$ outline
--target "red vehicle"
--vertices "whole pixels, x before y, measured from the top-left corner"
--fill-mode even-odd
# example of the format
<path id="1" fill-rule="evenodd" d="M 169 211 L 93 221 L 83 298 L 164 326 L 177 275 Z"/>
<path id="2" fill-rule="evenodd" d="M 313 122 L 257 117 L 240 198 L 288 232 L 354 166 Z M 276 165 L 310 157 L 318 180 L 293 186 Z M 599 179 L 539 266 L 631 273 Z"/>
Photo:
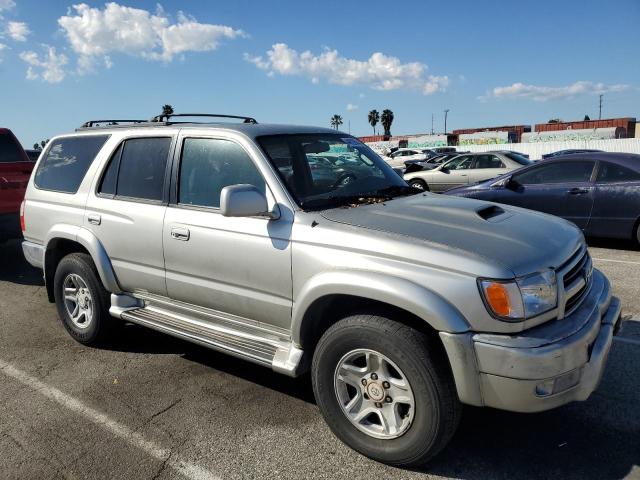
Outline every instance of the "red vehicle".
<path id="1" fill-rule="evenodd" d="M 35 164 L 27 155 L 17 139 L 9 129 L 0 128 L 0 241 L 20 237 L 21 233 L 19 211 L 31 173 Z"/>

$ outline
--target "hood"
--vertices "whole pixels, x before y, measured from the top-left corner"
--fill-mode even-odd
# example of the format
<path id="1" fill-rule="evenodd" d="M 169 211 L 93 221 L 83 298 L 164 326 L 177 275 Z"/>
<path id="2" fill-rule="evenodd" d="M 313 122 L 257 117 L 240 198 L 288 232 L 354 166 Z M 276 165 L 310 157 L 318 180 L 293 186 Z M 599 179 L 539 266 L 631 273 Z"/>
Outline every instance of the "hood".
<path id="1" fill-rule="evenodd" d="M 321 215 L 330 221 L 403 237 L 412 243 L 436 244 L 448 250 L 454 249 L 488 263 L 500 265 L 517 276 L 526 275 L 545 268 L 556 268 L 563 264 L 584 242 L 582 234 L 573 224 L 556 217 L 515 207 L 471 199 L 432 194 L 428 193 L 399 198 L 383 203 L 325 210 Z"/>

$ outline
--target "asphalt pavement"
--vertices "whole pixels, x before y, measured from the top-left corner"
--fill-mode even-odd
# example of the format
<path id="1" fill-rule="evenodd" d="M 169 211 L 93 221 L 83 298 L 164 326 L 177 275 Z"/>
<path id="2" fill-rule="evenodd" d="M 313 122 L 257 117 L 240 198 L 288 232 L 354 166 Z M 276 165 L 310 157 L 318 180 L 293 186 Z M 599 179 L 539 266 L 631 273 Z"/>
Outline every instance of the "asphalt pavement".
<path id="1" fill-rule="evenodd" d="M 0 246 L 0 479 L 80 478 L 87 479 L 343 478 L 356 479 L 412 478 L 499 479 L 603 479 L 640 478 L 640 252 L 624 242 L 592 241 L 590 250 L 596 266 L 606 272 L 623 304 L 623 315 L 628 319 L 614 343 L 602 384 L 587 402 L 575 403 L 541 414 L 515 414 L 490 409 L 466 408 L 457 434 L 443 453 L 422 471 L 395 469 L 373 462 L 349 449 L 332 436 L 315 405 L 308 377 L 290 379 L 263 368 L 133 325 L 126 325 L 120 338 L 107 348 L 95 349 L 76 344 L 64 331 L 54 305 L 48 303 L 40 272 L 25 264 L 17 241 Z"/>

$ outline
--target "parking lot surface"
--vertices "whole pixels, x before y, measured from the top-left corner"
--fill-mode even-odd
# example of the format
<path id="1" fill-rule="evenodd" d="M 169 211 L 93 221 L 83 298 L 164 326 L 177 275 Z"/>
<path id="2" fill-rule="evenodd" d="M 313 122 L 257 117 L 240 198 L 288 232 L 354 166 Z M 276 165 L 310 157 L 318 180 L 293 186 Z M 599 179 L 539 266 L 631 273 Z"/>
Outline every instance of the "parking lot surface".
<path id="1" fill-rule="evenodd" d="M 230 478 L 454 478 L 459 479 L 516 478 L 601 479 L 640 478 L 640 251 L 624 243 L 591 241 L 590 248 L 595 265 L 606 273 L 623 303 L 624 326 L 614 342 L 602 384 L 587 402 L 576 403 L 542 414 L 513 414 L 490 409 L 466 408 L 457 434 L 443 453 L 422 471 L 397 470 L 366 459 L 334 438 L 315 406 L 308 377 L 290 379 L 263 368 L 133 325 L 126 325 L 118 341 L 103 349 L 88 348 L 74 342 L 64 331 L 54 305 L 47 302 L 40 272 L 25 264 L 18 241 L 0 246 L 0 478 L 119 478 L 152 479 L 182 478 L 197 479 Z"/>

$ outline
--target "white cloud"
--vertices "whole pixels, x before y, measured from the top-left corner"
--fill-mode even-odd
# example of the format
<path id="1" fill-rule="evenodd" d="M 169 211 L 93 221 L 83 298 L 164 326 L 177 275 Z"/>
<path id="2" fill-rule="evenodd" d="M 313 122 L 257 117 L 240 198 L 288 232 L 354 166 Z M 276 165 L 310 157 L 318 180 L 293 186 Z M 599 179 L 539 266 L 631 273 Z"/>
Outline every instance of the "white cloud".
<path id="1" fill-rule="evenodd" d="M 346 107 L 346 110 L 349 111 L 354 111 L 358 109 L 360 107 L 357 105 L 355 105 L 351 103 L 348 103 Z"/>
<path id="2" fill-rule="evenodd" d="M 21 42 L 25 42 L 27 40 L 27 36 L 32 32 L 29 29 L 27 24 L 23 22 L 12 21 L 7 24 L 6 32 L 13 40 Z"/>
<path id="3" fill-rule="evenodd" d="M 68 63 L 67 57 L 63 54 L 57 54 L 55 47 L 43 45 L 46 51 L 42 56 L 33 51 L 25 51 L 20 54 L 20 58 L 29 65 L 26 74 L 26 78 L 30 80 L 35 80 L 40 78 L 44 81 L 50 83 L 60 83 L 65 77 L 65 72 L 63 67 Z"/>
<path id="4" fill-rule="evenodd" d="M 2 51 L 8 48 L 5 44 L 0 43 L 0 63 L 2 63 L 3 62 Z"/>
<path id="5" fill-rule="evenodd" d="M 0 12 L 9 10 L 15 7 L 16 5 L 15 1 L 13 0 L 0 0 Z"/>
<path id="6" fill-rule="evenodd" d="M 59 18 L 58 23 L 64 32 L 73 51 L 79 55 L 78 64 L 79 73 L 85 73 L 93 70 L 97 64 L 112 65 L 110 54 L 121 53 L 150 60 L 169 62 L 176 56 L 188 52 L 202 52 L 216 50 L 221 40 L 247 36 L 243 31 L 234 29 L 229 26 L 201 23 L 194 18 L 179 11 L 176 23 L 172 23 L 160 6 L 154 14 L 146 10 L 124 6 L 111 1 L 103 9 L 93 8 L 86 4 L 75 4 L 67 15 Z"/>
<path id="7" fill-rule="evenodd" d="M 253 56 L 245 53 L 244 59 L 271 74 L 307 76 L 314 83 L 318 83 L 322 80 L 338 85 L 367 85 L 374 89 L 380 90 L 409 89 L 418 90 L 427 95 L 445 90 L 449 82 L 448 76 L 426 75 L 427 65 L 418 62 L 402 63 L 397 57 L 389 56 L 379 52 L 373 53 L 369 59 L 362 61 L 340 56 L 337 50 L 326 49 L 319 55 L 315 55 L 309 51 L 299 52 L 282 43 L 272 45 L 266 56 Z"/>
<path id="8" fill-rule="evenodd" d="M 483 100 L 490 98 L 518 98 L 531 99 L 535 101 L 543 101 L 560 99 L 572 97 L 579 95 L 595 95 L 612 92 L 620 92 L 628 89 L 629 85 L 619 84 L 607 85 L 603 83 L 596 83 L 589 81 L 578 81 L 570 85 L 556 87 L 529 85 L 518 82 L 508 86 L 496 87 L 484 96 L 479 98 Z"/>

